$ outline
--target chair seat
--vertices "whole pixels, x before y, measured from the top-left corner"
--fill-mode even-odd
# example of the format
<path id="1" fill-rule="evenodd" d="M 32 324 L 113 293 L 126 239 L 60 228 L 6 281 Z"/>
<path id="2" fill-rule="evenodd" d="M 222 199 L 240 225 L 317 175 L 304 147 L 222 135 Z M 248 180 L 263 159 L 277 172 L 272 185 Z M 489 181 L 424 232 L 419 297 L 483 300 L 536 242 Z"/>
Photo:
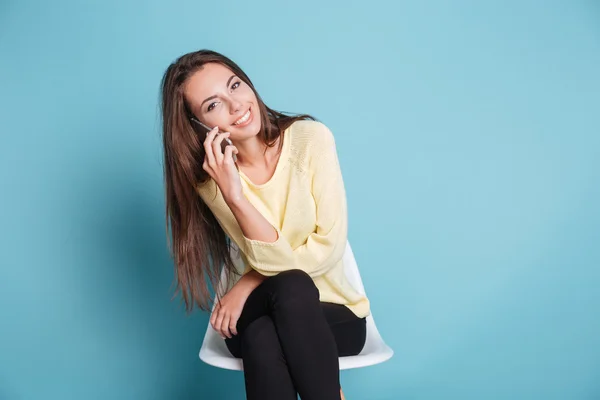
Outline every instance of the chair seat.
<path id="1" fill-rule="evenodd" d="M 372 316 L 367 316 L 367 336 L 364 347 L 360 354 L 353 356 L 339 357 L 340 370 L 364 367 L 381 363 L 390 359 L 393 355 L 393 350 L 386 345 L 381 338 L 374 323 Z M 234 358 L 227 348 L 225 342 L 214 330 L 209 325 L 199 356 L 201 360 L 210 365 L 220 368 L 231 370 L 243 370 L 242 360 L 238 358 Z"/>
<path id="2" fill-rule="evenodd" d="M 390 359 L 393 355 L 393 350 L 385 344 L 379 333 L 371 313 L 367 318 L 367 334 L 364 348 L 359 355 L 353 356 L 339 357 L 340 370 L 364 367 L 381 363 Z M 224 340 L 217 334 L 209 323 L 206 332 L 199 354 L 200 359 L 207 364 L 220 368 L 231 370 L 243 370 L 242 360 L 238 358 L 233 357 L 227 348 Z M 348 242 L 344 256 L 344 268 L 349 281 L 360 293 L 365 294 L 364 287 L 351 249 Z M 234 263 L 240 263 L 239 251 L 232 249 L 232 258 L 234 258 Z"/>

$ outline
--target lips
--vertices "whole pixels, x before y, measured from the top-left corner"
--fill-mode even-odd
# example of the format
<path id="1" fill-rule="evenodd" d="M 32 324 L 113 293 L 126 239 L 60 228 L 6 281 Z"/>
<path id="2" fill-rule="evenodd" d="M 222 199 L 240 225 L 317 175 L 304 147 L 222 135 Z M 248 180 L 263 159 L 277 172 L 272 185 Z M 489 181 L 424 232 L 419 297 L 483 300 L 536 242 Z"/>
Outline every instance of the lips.
<path id="1" fill-rule="evenodd" d="M 249 108 L 247 112 L 239 119 L 235 122 L 234 122 L 233 126 L 240 127 L 246 126 L 247 125 L 251 122 L 253 118 L 253 114 L 251 108 Z M 244 121 L 240 123 L 239 122 L 239 121 Z"/>

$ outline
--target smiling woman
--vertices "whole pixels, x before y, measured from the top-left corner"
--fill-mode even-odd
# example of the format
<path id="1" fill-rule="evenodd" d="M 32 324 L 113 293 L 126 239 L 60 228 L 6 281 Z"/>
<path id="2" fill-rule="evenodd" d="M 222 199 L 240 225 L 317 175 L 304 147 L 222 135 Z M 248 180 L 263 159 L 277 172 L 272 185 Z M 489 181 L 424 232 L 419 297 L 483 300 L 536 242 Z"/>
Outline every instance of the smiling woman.
<path id="1" fill-rule="evenodd" d="M 171 228 L 171 250 L 175 263 L 177 283 L 189 313 L 195 304 L 205 311 L 212 308 L 208 284 L 218 287 L 221 268 L 225 268 L 231 285 L 226 294 L 219 294 L 210 319 L 213 328 L 220 333 L 233 356 L 243 358 L 247 399 L 297 399 L 297 394 L 306 399 L 337 399 L 341 397 L 338 357 L 359 354 L 364 345 L 366 336 L 365 317 L 370 313 L 368 299 L 356 291 L 345 278 L 342 258 L 347 242 L 347 209 L 345 191 L 333 135 L 325 125 L 309 115 L 288 116 L 267 107 L 246 75 L 232 60 L 214 51 L 202 50 L 181 56 L 167 68 L 162 81 L 162 107 L 167 226 Z M 242 250 L 244 268 L 237 270 L 230 257 L 231 240 Z"/>

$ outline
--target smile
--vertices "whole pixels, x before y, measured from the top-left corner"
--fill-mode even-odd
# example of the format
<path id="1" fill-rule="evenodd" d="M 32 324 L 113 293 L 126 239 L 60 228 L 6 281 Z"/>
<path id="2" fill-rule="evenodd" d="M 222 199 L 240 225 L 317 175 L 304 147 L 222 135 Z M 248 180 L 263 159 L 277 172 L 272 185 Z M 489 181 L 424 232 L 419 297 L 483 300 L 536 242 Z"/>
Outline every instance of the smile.
<path id="1" fill-rule="evenodd" d="M 248 123 L 249 123 L 251 115 L 252 115 L 251 110 L 252 109 L 248 109 L 248 111 L 239 119 L 235 122 L 234 123 L 233 125 L 238 126 L 243 126 Z"/>

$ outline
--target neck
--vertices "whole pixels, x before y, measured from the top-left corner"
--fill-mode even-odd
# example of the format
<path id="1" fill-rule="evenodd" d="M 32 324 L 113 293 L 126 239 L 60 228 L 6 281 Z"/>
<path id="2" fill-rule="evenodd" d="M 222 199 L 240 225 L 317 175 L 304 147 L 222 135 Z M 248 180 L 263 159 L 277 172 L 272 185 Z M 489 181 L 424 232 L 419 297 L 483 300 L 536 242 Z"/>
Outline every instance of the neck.
<path id="1" fill-rule="evenodd" d="M 256 135 L 243 141 L 234 143 L 239 152 L 237 155 L 237 161 L 238 165 L 250 167 L 258 167 L 265 166 L 267 162 L 265 151 L 267 147 L 260 139 L 258 135 Z"/>

